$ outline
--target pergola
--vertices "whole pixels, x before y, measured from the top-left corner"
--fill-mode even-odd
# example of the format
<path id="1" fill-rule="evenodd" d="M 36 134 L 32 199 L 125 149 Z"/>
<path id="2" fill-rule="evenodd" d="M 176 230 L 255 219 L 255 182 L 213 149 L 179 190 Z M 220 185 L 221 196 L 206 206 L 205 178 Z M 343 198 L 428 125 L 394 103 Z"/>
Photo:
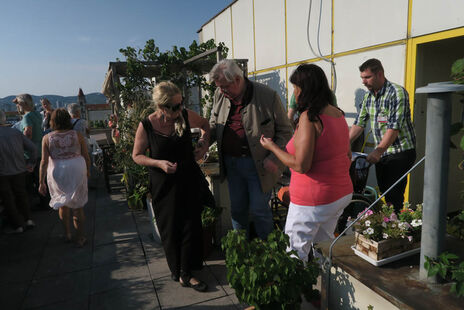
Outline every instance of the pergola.
<path id="1" fill-rule="evenodd" d="M 127 62 L 117 61 L 119 62 L 110 62 L 103 86 L 102 92 L 108 99 L 111 105 L 112 111 L 114 113 L 118 111 L 122 106 L 118 86 L 121 82 L 120 79 L 127 76 Z M 187 74 L 188 70 L 188 64 L 196 63 L 195 64 L 202 74 L 207 74 L 216 63 L 221 60 L 221 54 L 222 50 L 220 47 L 218 47 L 208 50 L 185 61 L 181 64 L 172 64 L 171 71 L 178 71 Z M 161 66 L 159 62 L 151 62 L 145 61 L 141 62 L 143 65 L 142 75 L 147 78 L 155 78 L 160 75 Z M 247 67 L 248 59 L 235 59 L 243 71 L 246 77 L 248 71 Z M 216 53 L 216 61 L 206 57 L 210 55 Z M 201 99 L 201 88 L 198 95 Z"/>

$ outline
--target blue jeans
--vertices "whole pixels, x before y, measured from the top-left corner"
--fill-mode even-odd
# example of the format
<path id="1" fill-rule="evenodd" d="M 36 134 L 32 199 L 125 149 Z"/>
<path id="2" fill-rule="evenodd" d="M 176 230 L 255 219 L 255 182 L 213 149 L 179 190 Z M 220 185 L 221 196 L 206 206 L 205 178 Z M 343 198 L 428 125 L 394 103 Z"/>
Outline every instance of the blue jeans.
<path id="1" fill-rule="evenodd" d="M 259 177 L 252 157 L 235 157 L 225 156 L 224 159 L 228 184 L 231 207 L 232 227 L 237 230 L 246 229 L 248 233 L 249 222 L 248 219 L 250 213 L 254 222 L 257 235 L 262 239 L 266 239 L 268 234 L 273 230 L 273 223 L 272 214 L 269 204 L 271 192 L 264 193 L 261 188 Z"/>

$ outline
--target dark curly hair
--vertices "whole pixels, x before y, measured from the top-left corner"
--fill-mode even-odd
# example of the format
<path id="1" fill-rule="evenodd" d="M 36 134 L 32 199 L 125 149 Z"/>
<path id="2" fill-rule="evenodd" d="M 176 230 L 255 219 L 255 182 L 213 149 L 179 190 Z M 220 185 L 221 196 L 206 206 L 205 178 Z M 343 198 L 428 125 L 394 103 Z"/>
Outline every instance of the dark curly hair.
<path id="1" fill-rule="evenodd" d="M 333 98 L 332 92 L 330 88 L 324 71 L 318 66 L 314 64 L 302 64 L 294 71 L 290 77 L 290 82 L 300 88 L 301 92 L 297 98 L 297 111 L 300 116 L 303 111 L 308 111 L 308 117 L 311 122 L 320 121 L 319 115 L 324 108 L 332 102 Z M 297 118 L 296 122 L 298 122 Z"/>
<path id="2" fill-rule="evenodd" d="M 70 114 L 63 108 L 58 108 L 53 111 L 51 117 L 50 121 L 50 125 L 53 130 L 67 130 L 72 128 L 71 119 Z"/>

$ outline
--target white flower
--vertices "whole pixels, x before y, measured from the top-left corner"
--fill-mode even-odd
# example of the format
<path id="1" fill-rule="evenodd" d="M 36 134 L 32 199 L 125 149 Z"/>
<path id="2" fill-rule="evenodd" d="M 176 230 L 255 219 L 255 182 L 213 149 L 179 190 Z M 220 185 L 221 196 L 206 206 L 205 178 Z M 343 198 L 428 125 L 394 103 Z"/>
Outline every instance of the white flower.
<path id="1" fill-rule="evenodd" d="M 398 225 L 399 228 L 403 230 L 405 230 L 409 227 L 408 226 L 406 222 L 400 222 Z"/>
<path id="2" fill-rule="evenodd" d="M 387 227 L 387 223 L 386 222 L 382 222 L 381 226 L 385 228 Z"/>
<path id="3" fill-rule="evenodd" d="M 392 223 L 392 228 L 395 228 L 396 226 L 396 224 Z"/>
<path id="4" fill-rule="evenodd" d="M 370 228 L 369 228 L 366 230 L 367 234 L 372 235 L 374 233 L 374 229 Z"/>
<path id="5" fill-rule="evenodd" d="M 365 226 L 368 227 L 370 227 L 371 223 L 369 220 L 366 220 L 365 222 Z"/>
<path id="6" fill-rule="evenodd" d="M 413 238 L 412 236 L 408 236 L 409 243 L 410 242 L 412 242 Z"/>
<path id="7" fill-rule="evenodd" d="M 413 227 L 417 227 L 422 225 L 422 220 L 420 219 L 414 219 L 411 223 L 411 224 Z"/>
<path id="8" fill-rule="evenodd" d="M 383 239 L 386 239 L 390 236 L 388 234 L 384 233 L 383 234 Z"/>

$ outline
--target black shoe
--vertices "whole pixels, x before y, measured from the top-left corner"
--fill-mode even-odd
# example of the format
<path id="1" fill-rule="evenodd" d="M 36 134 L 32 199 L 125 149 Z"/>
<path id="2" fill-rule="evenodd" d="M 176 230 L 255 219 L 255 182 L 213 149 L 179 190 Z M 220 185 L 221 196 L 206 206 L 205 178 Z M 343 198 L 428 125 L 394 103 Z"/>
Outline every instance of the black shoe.
<path id="1" fill-rule="evenodd" d="M 173 273 L 171 275 L 171 279 L 176 282 L 179 282 L 179 276 L 178 276 Z"/>
<path id="2" fill-rule="evenodd" d="M 191 284 L 189 278 L 188 281 L 184 281 L 184 279 L 183 278 L 181 283 L 180 281 L 181 286 L 185 287 L 189 287 L 194 289 L 195 290 L 199 292 L 204 292 L 208 289 L 207 284 L 202 281 L 198 280 L 199 283 L 195 284 Z"/>

